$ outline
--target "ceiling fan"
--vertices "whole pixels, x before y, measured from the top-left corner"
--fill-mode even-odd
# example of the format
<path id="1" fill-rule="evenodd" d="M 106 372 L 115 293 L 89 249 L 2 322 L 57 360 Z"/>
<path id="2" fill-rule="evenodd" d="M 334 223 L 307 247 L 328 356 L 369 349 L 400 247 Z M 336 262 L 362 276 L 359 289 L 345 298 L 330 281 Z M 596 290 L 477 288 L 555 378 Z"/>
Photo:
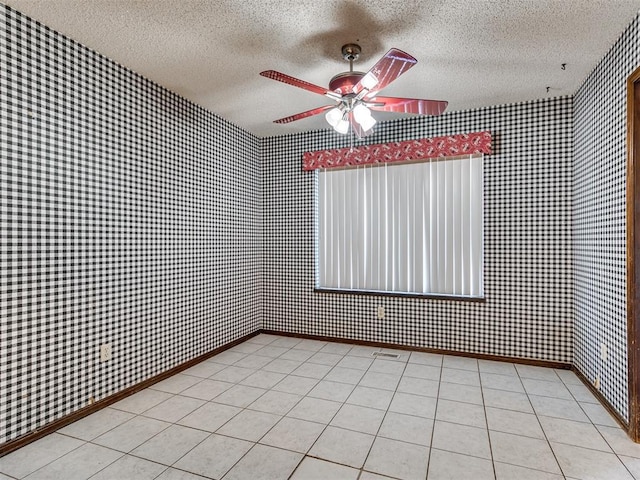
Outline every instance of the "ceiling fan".
<path id="1" fill-rule="evenodd" d="M 378 92 L 384 88 L 418 62 L 414 57 L 398 49 L 392 48 L 366 73 L 353 71 L 353 62 L 358 59 L 361 52 L 360 46 L 356 44 L 347 44 L 342 47 L 342 57 L 350 63 L 350 70 L 336 75 L 330 80 L 328 89 L 310 83 L 273 70 L 262 71 L 260 75 L 325 96 L 335 101 L 337 105 L 327 105 L 279 119 L 273 122 L 283 124 L 326 112 L 325 117 L 328 123 L 339 133 L 346 134 L 351 130 L 360 138 L 371 134 L 376 121 L 371 114 L 371 110 L 426 115 L 440 115 L 446 109 L 448 102 L 432 100 L 379 96 Z"/>

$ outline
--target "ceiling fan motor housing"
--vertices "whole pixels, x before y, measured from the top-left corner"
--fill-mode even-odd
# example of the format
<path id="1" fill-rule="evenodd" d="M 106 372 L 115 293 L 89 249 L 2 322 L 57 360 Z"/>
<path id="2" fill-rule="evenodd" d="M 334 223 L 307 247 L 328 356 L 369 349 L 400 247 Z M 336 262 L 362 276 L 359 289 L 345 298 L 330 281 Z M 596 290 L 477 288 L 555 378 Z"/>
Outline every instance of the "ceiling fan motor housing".
<path id="1" fill-rule="evenodd" d="M 350 71 L 337 74 L 330 80 L 329 85 L 329 89 L 339 94 L 344 95 L 351 94 L 354 87 L 365 74 L 361 72 Z"/>

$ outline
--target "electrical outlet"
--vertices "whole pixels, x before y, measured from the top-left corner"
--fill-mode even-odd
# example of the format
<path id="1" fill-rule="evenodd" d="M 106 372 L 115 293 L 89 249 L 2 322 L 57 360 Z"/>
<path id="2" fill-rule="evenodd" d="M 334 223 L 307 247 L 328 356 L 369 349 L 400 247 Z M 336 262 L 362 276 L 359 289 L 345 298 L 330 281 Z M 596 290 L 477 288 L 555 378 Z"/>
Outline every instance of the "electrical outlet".
<path id="1" fill-rule="evenodd" d="M 100 348 L 100 362 L 104 362 L 108 361 L 112 359 L 112 349 L 111 344 L 102 344 Z"/>
<path id="2" fill-rule="evenodd" d="M 385 310 L 384 306 L 378 306 L 377 309 L 377 317 L 379 320 L 384 319 L 385 315 Z"/>
<path id="3" fill-rule="evenodd" d="M 594 380 L 593 384 L 595 388 L 599 390 L 600 388 L 600 379 L 598 375 Z"/>
<path id="4" fill-rule="evenodd" d="M 605 343 L 601 343 L 601 350 L 600 355 L 602 360 L 605 361 L 607 360 L 608 354 L 608 349 L 606 344 Z"/>

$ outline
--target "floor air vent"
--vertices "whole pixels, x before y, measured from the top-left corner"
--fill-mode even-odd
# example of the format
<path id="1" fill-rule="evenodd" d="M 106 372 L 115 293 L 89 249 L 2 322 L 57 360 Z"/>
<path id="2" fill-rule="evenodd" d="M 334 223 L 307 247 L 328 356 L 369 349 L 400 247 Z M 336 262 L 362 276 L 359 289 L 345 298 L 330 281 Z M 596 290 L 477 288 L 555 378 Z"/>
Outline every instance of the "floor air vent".
<path id="1" fill-rule="evenodd" d="M 376 357 L 385 358 L 392 358 L 396 359 L 400 357 L 398 354 L 389 353 L 381 352 L 374 352 L 373 351 L 372 356 Z"/>

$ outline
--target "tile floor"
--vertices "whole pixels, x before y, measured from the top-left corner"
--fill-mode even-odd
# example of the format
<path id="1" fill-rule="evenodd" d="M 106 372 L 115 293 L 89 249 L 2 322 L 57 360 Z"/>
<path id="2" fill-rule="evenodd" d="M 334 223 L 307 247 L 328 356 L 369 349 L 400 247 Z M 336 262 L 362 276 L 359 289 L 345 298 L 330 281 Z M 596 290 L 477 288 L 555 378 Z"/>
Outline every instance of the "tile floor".
<path id="1" fill-rule="evenodd" d="M 640 479 L 640 444 L 633 444 L 573 372 L 442 355 L 391 350 L 266 335 L 259 335 L 206 361 L 81 420 L 0 459 L 0 479 L 177 480 L 216 479 L 233 480 L 317 479 L 321 480 L 440 479 L 554 480 L 558 479 L 605 480 Z M 400 354 L 398 359 L 371 356 L 373 352 Z"/>

